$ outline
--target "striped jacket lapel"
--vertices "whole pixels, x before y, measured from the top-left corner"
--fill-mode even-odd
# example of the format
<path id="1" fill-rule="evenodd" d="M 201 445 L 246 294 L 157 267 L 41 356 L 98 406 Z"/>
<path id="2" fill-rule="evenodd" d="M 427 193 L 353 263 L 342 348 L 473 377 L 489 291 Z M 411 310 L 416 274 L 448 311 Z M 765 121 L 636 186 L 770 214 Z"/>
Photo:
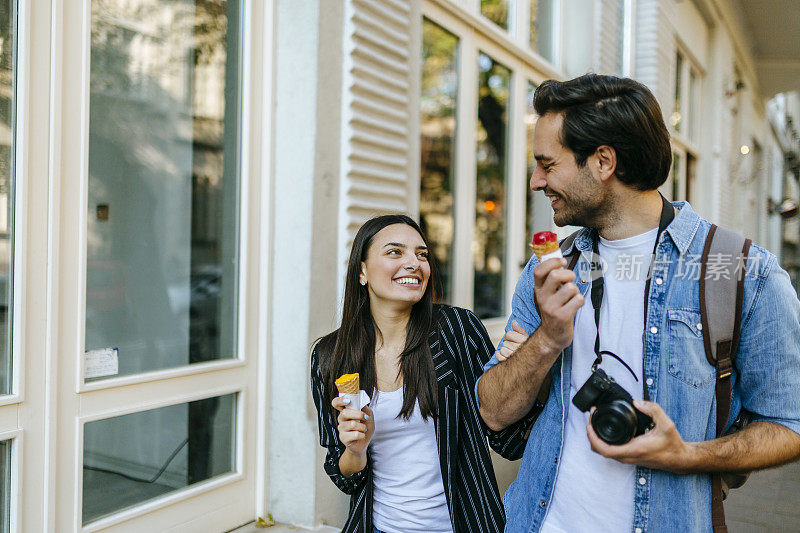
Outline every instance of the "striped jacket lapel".
<path id="1" fill-rule="evenodd" d="M 438 395 L 438 416 L 436 422 L 436 430 L 442 478 L 452 522 L 458 523 L 454 515 L 455 503 L 455 480 L 458 458 L 459 392 L 458 382 L 453 366 L 455 364 L 442 344 L 442 338 L 437 330 L 431 336 L 430 346 L 437 379 Z"/>

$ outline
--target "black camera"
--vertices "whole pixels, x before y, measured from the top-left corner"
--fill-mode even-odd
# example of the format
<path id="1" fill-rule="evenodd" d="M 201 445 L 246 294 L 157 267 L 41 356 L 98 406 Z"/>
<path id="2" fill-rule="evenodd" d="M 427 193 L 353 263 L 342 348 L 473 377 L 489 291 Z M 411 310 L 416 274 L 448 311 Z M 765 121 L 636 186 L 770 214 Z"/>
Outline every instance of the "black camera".
<path id="1" fill-rule="evenodd" d="M 651 417 L 634 408 L 632 396 L 612 378 L 601 369 L 596 369 L 572 399 L 573 404 L 583 412 L 589 411 L 593 405 L 596 409 L 591 417 L 591 424 L 598 437 L 609 444 L 616 445 L 625 444 L 634 437 L 644 433 L 653 427 L 653 422 Z"/>

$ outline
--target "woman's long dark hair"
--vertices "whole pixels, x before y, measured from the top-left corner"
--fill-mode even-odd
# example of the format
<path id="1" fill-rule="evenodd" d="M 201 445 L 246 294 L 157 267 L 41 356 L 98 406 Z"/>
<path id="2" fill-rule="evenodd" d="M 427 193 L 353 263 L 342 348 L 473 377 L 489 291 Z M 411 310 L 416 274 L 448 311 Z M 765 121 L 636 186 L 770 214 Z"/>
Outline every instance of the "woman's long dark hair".
<path id="1" fill-rule="evenodd" d="M 317 347 L 322 375 L 331 400 L 337 395 L 335 381 L 341 374 L 358 372 L 360 376 L 360 388 L 373 394 L 376 388 L 376 376 L 375 353 L 377 327 L 371 314 L 368 288 L 359 283 L 362 261 L 366 261 L 368 250 L 375 235 L 385 227 L 395 224 L 405 224 L 417 231 L 427 246 L 427 240 L 418 224 L 408 216 L 391 214 L 375 217 L 363 224 L 356 234 L 351 250 L 346 274 L 341 328 L 320 339 Z M 400 357 L 400 371 L 404 381 L 403 404 L 400 415 L 408 421 L 418 400 L 422 418 L 435 417 L 437 412 L 437 394 L 436 379 L 429 344 L 429 338 L 436 324 L 433 305 L 440 283 L 436 261 L 429 250 L 430 277 L 425 291 L 420 301 L 413 305 L 407 328 L 405 347 Z"/>

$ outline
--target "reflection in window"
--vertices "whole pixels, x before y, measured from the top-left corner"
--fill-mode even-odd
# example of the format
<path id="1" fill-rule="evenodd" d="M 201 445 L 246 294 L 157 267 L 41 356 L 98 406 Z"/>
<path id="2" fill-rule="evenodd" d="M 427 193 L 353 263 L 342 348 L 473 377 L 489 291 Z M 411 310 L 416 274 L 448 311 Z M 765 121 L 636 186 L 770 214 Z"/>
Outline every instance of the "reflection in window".
<path id="1" fill-rule="evenodd" d="M 676 58 L 674 92 L 674 105 L 673 112 L 671 116 L 671 123 L 676 131 L 681 131 L 682 117 L 682 108 L 681 104 L 682 98 L 682 82 L 684 58 L 681 52 L 677 52 Z"/>
<path id="2" fill-rule="evenodd" d="M 530 187 L 530 179 L 534 170 L 536 165 L 536 161 L 534 157 L 534 133 L 537 117 L 533 105 L 534 95 L 536 86 L 529 81 L 527 85 L 527 104 L 524 119 L 526 131 L 526 200 L 526 219 L 525 252 L 524 259 L 526 263 L 534 251 L 529 245 L 532 239 L 535 230 L 533 226 L 534 208 L 534 192 Z"/>
<path id="3" fill-rule="evenodd" d="M 84 524 L 188 486 L 235 470 L 236 394 L 230 394 L 86 423 L 84 430 L 83 469 L 83 503 L 82 518 Z"/>
<path id="4" fill-rule="evenodd" d="M 238 146 L 238 0 L 93 0 L 91 6 L 91 77 L 86 304 L 86 356 L 118 349 L 120 376 L 234 356 L 236 319 Z"/>
<path id="5" fill-rule="evenodd" d="M 480 318 L 503 316 L 504 312 L 504 278 L 506 218 L 506 163 L 507 109 L 509 98 L 510 70 L 481 52 L 478 58 L 478 112 L 476 157 L 477 161 L 476 214 L 473 248 L 475 273 L 474 284 L 474 310 Z"/>
<path id="6" fill-rule="evenodd" d="M 481 14 L 505 30 L 509 29 L 509 8 L 510 0 L 481 0 Z"/>
<path id="7" fill-rule="evenodd" d="M 537 52 L 543 57 L 551 62 L 554 62 L 554 0 L 530 0 L 530 23 L 529 44 L 531 49 Z"/>
<path id="8" fill-rule="evenodd" d="M 457 89 L 458 85 L 457 68 L 458 38 L 425 18 L 423 22 L 423 41 L 422 84 L 420 105 L 421 111 L 421 171 L 420 224 L 427 237 L 433 253 L 440 263 L 443 293 L 438 300 L 445 302 L 451 302 L 453 260 L 452 251 L 454 232 L 454 209 L 453 182 L 455 166 L 455 121 Z"/>
<path id="9" fill-rule="evenodd" d="M 12 369 L 11 330 L 13 243 L 14 166 L 15 104 L 16 78 L 15 74 L 16 56 L 16 3 L 12 0 L 0 0 L 0 394 L 11 393 Z"/>
<path id="10" fill-rule="evenodd" d="M 11 441 L 7 440 L 5 441 L 0 441 L 0 533 L 6 533 L 10 532 L 11 511 Z"/>

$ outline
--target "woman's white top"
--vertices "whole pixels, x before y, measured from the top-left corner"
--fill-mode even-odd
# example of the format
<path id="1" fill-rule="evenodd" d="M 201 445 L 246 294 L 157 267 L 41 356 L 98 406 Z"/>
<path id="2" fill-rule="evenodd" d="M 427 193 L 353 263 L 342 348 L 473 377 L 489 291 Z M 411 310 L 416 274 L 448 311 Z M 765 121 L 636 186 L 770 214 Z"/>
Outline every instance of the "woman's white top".
<path id="1" fill-rule="evenodd" d="M 422 419 L 418 402 L 410 419 L 398 418 L 403 402 L 403 387 L 391 392 L 377 391 L 370 405 L 374 413 L 375 431 L 370 444 L 374 488 L 373 523 L 378 530 L 388 533 L 449 533 L 453 531 L 442 480 L 434 420 L 429 417 L 427 421 Z"/>

